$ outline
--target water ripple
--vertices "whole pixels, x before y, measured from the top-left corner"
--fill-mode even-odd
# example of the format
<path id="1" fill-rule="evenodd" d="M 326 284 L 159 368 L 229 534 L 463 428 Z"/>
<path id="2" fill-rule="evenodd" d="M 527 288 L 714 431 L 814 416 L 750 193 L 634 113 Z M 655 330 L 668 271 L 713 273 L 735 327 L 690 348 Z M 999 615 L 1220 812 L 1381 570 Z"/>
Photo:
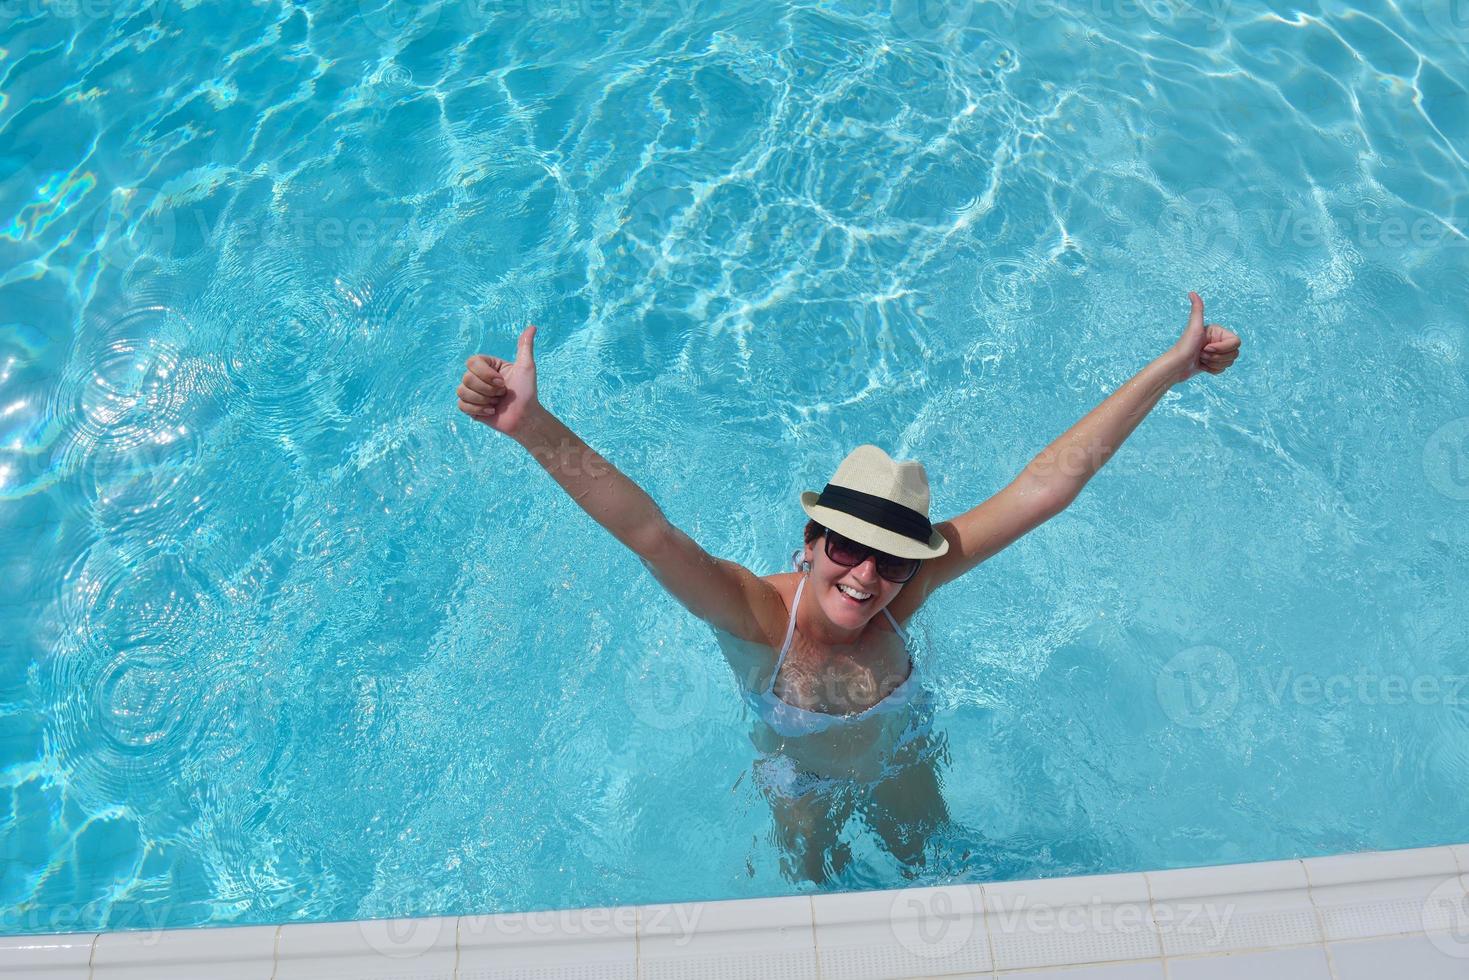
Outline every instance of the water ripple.
<path id="1" fill-rule="evenodd" d="M 1067 516 L 923 615 L 956 767 L 944 775 L 960 829 L 937 845 L 933 875 L 1014 877 L 1303 853 L 1345 840 L 1394 847 L 1462 825 L 1463 715 L 1271 707 L 1253 690 L 1216 732 L 1181 731 L 1154 705 L 1152 665 L 1207 641 L 1250 678 L 1277 662 L 1326 668 L 1341 649 L 1369 660 L 1454 639 L 1397 635 L 1394 616 L 1430 623 L 1464 590 L 1452 445 L 1425 484 L 1423 439 L 1463 416 L 1465 137 L 1465 52 L 1441 3 L 1277 12 L 1259 4 L 725 3 L 471 5 L 374 1 L 332 9 L 127 2 L 101 16 L 32 5 L 8 21 L 0 135 L 0 370 L 6 440 L 0 529 L 20 586 L 21 710 L 47 723 L 0 772 L 26 837 L 26 873 L 0 904 L 87 908 L 93 930 L 114 910 L 170 903 L 185 925 L 564 905 L 568 887 L 606 902 L 641 902 L 670 887 L 701 899 L 787 890 L 717 664 L 705 634 L 521 452 L 453 412 L 452 383 L 473 351 L 510 355 L 521 326 L 541 323 L 542 398 L 714 552 L 774 570 L 801 526 L 792 493 L 820 483 L 850 445 L 872 441 L 929 463 L 939 510 L 972 506 L 1179 331 L 1189 287 L 1267 356 L 1171 395 Z M 662 733 L 621 690 L 659 641 L 710 682 L 708 707 Z M 1337 788 L 1374 770 L 1420 806 L 1341 809 Z M 906 883 L 868 836 L 851 881 L 879 888 Z M 83 843 L 116 830 L 115 862 L 82 861 Z M 1427 246 L 1394 235 L 1398 220 L 1435 233 Z M 1145 587 L 1107 566 L 1154 570 Z"/>
<path id="2" fill-rule="evenodd" d="M 49 690 L 69 693 L 55 708 L 56 747 L 66 765 L 80 775 L 76 785 L 95 801 L 145 799 L 162 793 L 199 752 L 212 698 L 209 656 L 199 656 L 194 643 L 210 634 L 206 603 L 200 597 L 208 591 L 180 558 L 132 553 L 96 545 L 68 580 L 61 607 L 61 648 L 44 663 Z"/>

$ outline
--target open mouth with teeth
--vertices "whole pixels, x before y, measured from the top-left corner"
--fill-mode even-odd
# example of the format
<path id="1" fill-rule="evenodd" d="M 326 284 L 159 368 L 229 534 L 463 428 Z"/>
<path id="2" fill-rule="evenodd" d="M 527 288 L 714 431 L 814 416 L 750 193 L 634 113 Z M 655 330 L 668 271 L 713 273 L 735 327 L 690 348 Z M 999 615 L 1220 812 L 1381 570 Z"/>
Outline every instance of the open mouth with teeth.
<path id="1" fill-rule="evenodd" d="M 864 603 L 872 598 L 873 594 L 857 590 L 844 584 L 839 583 L 836 587 L 838 592 L 848 601 L 855 605 L 859 605 Z"/>

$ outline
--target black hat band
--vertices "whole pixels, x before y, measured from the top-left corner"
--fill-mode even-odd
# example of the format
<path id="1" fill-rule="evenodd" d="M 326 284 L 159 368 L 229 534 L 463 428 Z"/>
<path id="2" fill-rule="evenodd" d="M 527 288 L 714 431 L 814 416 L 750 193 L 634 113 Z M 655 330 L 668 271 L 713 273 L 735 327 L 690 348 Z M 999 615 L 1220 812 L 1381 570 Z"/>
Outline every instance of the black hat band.
<path id="1" fill-rule="evenodd" d="M 929 543 L 932 533 L 932 526 L 928 518 L 912 509 L 882 497 L 828 483 L 813 504 L 842 512 L 892 532 L 925 544 Z"/>

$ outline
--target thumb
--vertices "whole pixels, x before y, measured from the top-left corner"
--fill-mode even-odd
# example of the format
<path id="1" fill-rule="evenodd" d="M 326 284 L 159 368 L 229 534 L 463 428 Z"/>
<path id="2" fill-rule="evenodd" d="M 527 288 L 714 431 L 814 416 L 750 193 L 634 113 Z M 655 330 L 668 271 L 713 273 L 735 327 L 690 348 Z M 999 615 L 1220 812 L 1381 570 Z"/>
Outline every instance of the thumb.
<path id="1" fill-rule="evenodd" d="M 527 327 L 519 337 L 517 349 L 517 363 L 533 369 L 535 364 L 533 350 L 534 337 L 537 327 L 532 324 Z"/>
<path id="2" fill-rule="evenodd" d="M 1195 292 L 1188 293 L 1191 303 L 1191 312 L 1188 324 L 1188 329 L 1197 329 L 1202 331 L 1204 327 L 1204 306 L 1202 298 Z"/>

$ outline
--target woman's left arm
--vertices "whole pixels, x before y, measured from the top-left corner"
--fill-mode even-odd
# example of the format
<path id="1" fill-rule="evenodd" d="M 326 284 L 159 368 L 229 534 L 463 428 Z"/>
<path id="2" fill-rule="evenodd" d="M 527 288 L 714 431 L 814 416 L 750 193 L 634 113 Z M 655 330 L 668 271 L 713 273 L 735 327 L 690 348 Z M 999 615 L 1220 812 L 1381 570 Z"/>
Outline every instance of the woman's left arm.
<path id="1" fill-rule="evenodd" d="M 980 505 L 952 519 L 934 526 L 951 545 L 946 555 L 923 562 L 917 594 L 919 603 L 937 588 L 967 572 L 1069 506 L 1092 477 L 1171 387 L 1202 371 L 1220 375 L 1239 357 L 1240 337 L 1218 324 L 1204 325 L 1202 298 L 1190 291 L 1192 309 L 1188 324 L 1179 340 L 1037 455 L 1011 483 Z"/>

